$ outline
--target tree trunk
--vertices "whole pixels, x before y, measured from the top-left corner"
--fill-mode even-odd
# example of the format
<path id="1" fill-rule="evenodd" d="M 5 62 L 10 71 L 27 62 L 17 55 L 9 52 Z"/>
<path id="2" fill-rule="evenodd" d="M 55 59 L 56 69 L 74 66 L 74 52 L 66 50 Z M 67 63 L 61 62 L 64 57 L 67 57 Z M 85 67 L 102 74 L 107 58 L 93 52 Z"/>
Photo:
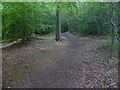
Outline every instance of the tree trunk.
<path id="1" fill-rule="evenodd" d="M 22 16 L 21 22 L 22 28 L 22 41 L 24 42 L 26 39 L 26 29 L 25 26 L 27 25 L 23 25 L 23 22 L 25 22 L 24 17 L 23 13 L 24 15 L 24 10 L 21 10 L 22 14 L 21 12 Z"/>
<path id="2" fill-rule="evenodd" d="M 93 15 L 95 14 L 92 14 L 96 24 L 98 32 L 98 35 L 101 35 L 99 25 L 97 21 L 95 16 Z"/>
<path id="3" fill-rule="evenodd" d="M 61 35 L 60 22 L 60 17 L 59 10 L 59 6 L 57 6 L 56 17 L 56 38 L 55 36 L 56 41 L 61 41 Z"/>
<path id="4" fill-rule="evenodd" d="M 117 37 L 118 39 L 118 35 L 117 30 L 118 30 L 117 23 L 115 20 L 116 16 L 114 14 L 115 11 L 116 13 L 114 5 L 111 1 L 110 5 L 112 10 L 111 11 L 111 22 L 113 29 L 112 30 L 111 43 L 112 41 L 111 46 L 110 58 L 112 58 L 113 54 L 115 47 L 114 49 L 115 45 L 115 41 Z"/>
<path id="5" fill-rule="evenodd" d="M 67 16 L 66 19 L 67 19 L 67 23 L 69 32 L 71 31 L 71 27 L 70 20 L 68 17 L 70 16 Z"/>

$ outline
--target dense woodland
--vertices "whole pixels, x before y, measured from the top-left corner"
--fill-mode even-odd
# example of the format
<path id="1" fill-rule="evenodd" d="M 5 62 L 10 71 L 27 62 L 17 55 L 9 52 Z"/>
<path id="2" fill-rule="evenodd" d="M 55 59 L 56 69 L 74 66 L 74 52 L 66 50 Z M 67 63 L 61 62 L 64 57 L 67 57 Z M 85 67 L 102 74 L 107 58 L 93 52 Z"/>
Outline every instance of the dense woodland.
<path id="1" fill-rule="evenodd" d="M 92 35 L 103 36 L 108 36 L 112 38 L 112 47 L 114 46 L 115 40 L 119 40 L 120 26 L 119 18 L 120 16 L 120 3 L 117 2 L 113 3 L 106 3 L 108 2 L 100 3 L 101 2 L 97 3 L 93 2 L 87 3 L 76 2 L 72 3 L 68 2 L 47 3 L 41 2 L 24 2 L 20 3 L 14 2 L 16 3 L 8 2 L 3 2 L 1 6 L 2 12 L 2 41 L 5 42 L 13 41 L 18 39 L 22 38 L 23 41 L 27 40 L 31 40 L 31 37 L 36 36 L 37 34 L 41 35 L 46 34 L 51 32 L 55 32 L 55 30 L 59 28 L 55 27 L 60 23 L 60 25 L 58 26 L 61 31 L 64 32 L 68 31 L 73 34 L 80 36 Z M 57 9 L 58 9 L 60 16 L 58 23 L 56 21 L 56 13 Z"/>
<path id="2" fill-rule="evenodd" d="M 71 65 L 75 63 L 71 63 L 74 58 L 72 59 L 67 57 L 71 57 L 68 55 L 75 56 L 71 49 L 73 49 L 76 55 L 79 53 L 81 53 L 81 54 L 79 55 L 82 59 L 81 59 L 81 63 L 84 58 L 83 57 L 89 57 L 89 60 L 97 59 L 93 56 L 99 52 L 99 50 L 97 51 L 97 49 L 92 51 L 92 50 L 90 52 L 93 52 L 94 54 L 93 53 L 91 57 L 89 57 L 92 54 L 90 53 L 90 55 L 88 54 L 88 56 L 87 55 L 86 53 L 89 53 L 89 51 L 85 50 L 85 52 L 83 52 L 84 55 L 82 56 L 82 49 L 84 49 L 84 45 L 82 46 L 82 44 L 78 43 L 78 42 L 84 43 L 85 42 L 86 44 L 85 45 L 89 44 L 89 42 L 85 40 L 83 40 L 83 41 L 80 39 L 81 41 L 78 40 L 77 38 L 74 38 L 72 37 L 72 39 L 68 37 L 71 37 L 71 36 L 68 35 L 68 36 L 66 34 L 64 35 L 65 32 L 71 33 L 73 35 L 78 37 L 90 37 L 89 39 L 89 41 L 92 40 L 90 38 L 96 39 L 95 42 L 104 49 L 105 51 L 100 51 L 102 53 L 102 55 L 105 55 L 104 52 L 107 51 L 107 53 L 109 53 L 109 56 L 113 60 L 116 59 L 113 54 L 116 54 L 120 52 L 117 52 L 120 49 L 120 47 L 119 47 L 120 38 L 120 2 L 47 2 L 46 4 L 45 2 L 2 2 L 2 4 L 0 5 L 0 8 L 2 12 L 2 38 L 1 41 L 2 43 L 9 43 L 9 42 L 17 41 L 18 39 L 21 40 L 21 44 L 23 44 L 23 46 L 26 46 L 22 43 L 29 42 L 29 41 L 34 41 L 36 38 L 39 38 L 40 36 L 47 35 L 51 33 L 54 33 L 55 35 L 54 41 L 55 41 L 55 38 L 58 43 L 60 41 L 61 44 L 63 42 L 63 43 L 66 42 L 69 43 L 68 41 L 64 41 L 61 37 L 62 34 L 69 39 L 70 39 L 71 47 L 68 47 L 69 48 L 69 50 L 66 49 L 63 49 L 63 51 L 66 50 L 65 52 L 68 52 L 70 54 L 66 55 L 66 53 L 65 54 L 68 59 L 60 59 L 64 61 L 63 64 L 60 62 L 64 66 L 67 67 L 67 64 L 69 64 L 70 63 Z M 27 55 L 25 54 L 26 55 L 26 60 L 28 59 L 28 62 L 34 57 L 31 57 L 31 56 L 35 56 L 35 58 L 37 58 L 37 61 L 39 56 L 39 59 L 41 59 L 42 56 L 40 56 L 40 55 L 43 55 L 44 56 L 40 51 L 36 51 L 33 55 L 31 53 L 33 53 L 33 51 L 27 52 L 25 51 L 24 47 L 23 50 L 21 49 L 21 51 L 18 50 L 19 49 L 19 47 L 14 49 L 12 46 L 11 49 L 8 49 L 8 52 L 7 49 L 3 49 L 3 61 L 8 62 L 9 60 L 6 59 L 14 60 L 13 56 L 16 56 L 17 60 L 18 58 L 21 55 L 20 59 L 22 56 L 23 55 L 23 59 L 25 57 L 22 52 L 24 52 L 28 54 L 31 55 L 31 56 L 27 57 Z M 39 41 L 40 42 L 40 45 L 39 46 L 44 46 L 45 39 L 44 41 Z M 99 62 L 97 64 L 93 65 L 93 67 L 98 64 L 98 66 L 101 65 L 101 68 L 103 64 L 99 64 Z M 86 46 L 88 48 L 88 50 L 92 48 L 89 48 L 89 46 L 91 47 L 94 48 L 94 47 L 91 46 L 90 45 Z M 100 42 L 99 41 L 97 42 L 97 39 L 95 37 L 97 37 L 100 38 Z M 32 47 L 31 46 L 28 46 L 33 49 L 33 47 L 39 47 L 34 45 Z M 8 80 L 9 81 L 7 74 L 5 74 L 7 76 L 7 79 L 5 78 L 6 81 Z M 9 66 L 9 63 L 7 65 L 5 64 L 5 68 L 8 66 Z M 98 55 L 100 58 L 102 58 L 102 56 Z M 69 59 L 71 60 L 71 62 L 67 61 Z M 22 62 L 19 59 L 18 62 Z M 80 45 L 78 48 L 77 44 Z M 42 53 L 46 52 L 43 50 Z M 84 64 L 85 68 L 87 67 L 87 65 L 86 66 Z M 34 42 L 34 43 L 37 43 L 38 41 Z M 58 57 L 57 58 L 56 60 L 59 60 Z M 11 69 L 11 73 L 12 71 L 15 71 Z M 16 56 L 18 52 L 18 56 Z M 52 58 L 52 56 L 48 58 Z M 76 64 L 72 66 L 76 66 Z M 12 77 L 12 75 L 8 77 Z M 54 42 L 51 40 L 51 42 Z M 82 49 L 80 47 L 83 47 Z M 56 56 L 53 56 L 53 57 L 56 57 Z M 107 56 L 107 59 L 108 59 L 108 56 Z M 93 57 L 93 59 L 90 58 Z M 64 63 L 64 62 L 67 62 L 67 63 Z M 109 65 L 109 64 L 106 64 L 106 65 Z M 21 69 L 18 69 L 18 70 L 21 70 Z M 13 72 L 13 74 L 16 74 Z M 55 32 L 57 33 L 55 34 Z M 38 48 L 38 50 L 40 49 Z M 70 49 L 71 51 L 69 51 Z M 8 53 L 9 51 L 10 53 Z M 12 51 L 13 53 L 11 53 Z M 39 55 L 37 55 L 38 53 Z M 10 55 L 12 56 L 10 57 Z M 36 54 L 37 56 L 35 56 Z M 8 56 L 9 58 L 7 58 Z M 56 63 L 55 65 L 57 65 Z M 66 64 L 65 66 L 64 64 Z M 79 66 L 81 66 L 81 64 Z M 26 65 L 25 67 L 27 67 Z M 17 71 L 17 69 L 15 69 Z M 98 70 L 98 72 L 100 71 Z M 75 75 L 74 73 L 73 75 Z M 116 76 L 117 74 L 115 74 Z M 91 42 L 94 43 L 94 42 Z M 44 57 L 47 58 L 47 57 Z M 107 67 L 107 66 L 104 66 Z M 115 70 L 112 70 L 115 71 Z M 19 72 L 16 72 L 19 73 Z M 54 66 L 54 64 L 53 65 Z M 5 72 L 6 73 L 6 71 Z"/>
<path id="3" fill-rule="evenodd" d="M 3 2 L 2 5 L 1 10 L 2 8 L 2 26 L 3 24 L 2 37 L 3 41 L 8 41 L 15 40 L 19 38 L 21 38 L 27 40 L 31 35 L 40 34 L 45 34 L 50 32 L 54 32 L 56 28 L 55 29 L 56 21 L 56 9 L 59 5 L 60 17 L 61 28 L 62 32 L 69 31 L 74 34 L 77 35 L 107 35 L 116 34 L 114 35 L 117 39 L 119 36 L 119 32 L 120 34 L 119 27 L 119 21 L 120 9 L 119 7 L 120 3 L 95 3 L 94 2 L 88 3 L 78 3 L 80 2 L 72 3 L 69 2 L 65 3 L 44 3 L 40 2 L 22 3 L 17 3 L 8 2 L 10 3 Z"/>

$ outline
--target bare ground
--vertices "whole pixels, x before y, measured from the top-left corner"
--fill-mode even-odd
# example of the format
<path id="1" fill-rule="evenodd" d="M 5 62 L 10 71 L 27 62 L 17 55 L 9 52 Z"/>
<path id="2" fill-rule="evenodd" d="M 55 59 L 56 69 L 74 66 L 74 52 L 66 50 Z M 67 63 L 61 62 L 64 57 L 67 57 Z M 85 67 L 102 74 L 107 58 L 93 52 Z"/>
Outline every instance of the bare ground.
<path id="1" fill-rule="evenodd" d="M 60 42 L 56 42 L 56 41 L 52 39 L 38 40 L 33 41 L 15 45 L 7 48 L 3 49 L 3 88 L 7 87 L 20 88 L 117 88 L 118 76 L 118 62 L 115 60 L 111 60 L 108 58 L 109 50 L 105 48 L 97 48 L 96 44 L 100 43 L 100 42 L 99 38 L 97 38 L 83 37 L 79 38 L 68 33 L 65 33 L 61 35 L 67 39 Z"/>

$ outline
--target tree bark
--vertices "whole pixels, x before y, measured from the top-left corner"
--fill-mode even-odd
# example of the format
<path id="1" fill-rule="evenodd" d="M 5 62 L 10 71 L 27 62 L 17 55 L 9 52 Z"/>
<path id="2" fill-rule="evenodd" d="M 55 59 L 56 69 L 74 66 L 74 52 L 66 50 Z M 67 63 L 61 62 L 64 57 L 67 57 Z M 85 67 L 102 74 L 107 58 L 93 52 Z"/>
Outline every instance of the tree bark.
<path id="1" fill-rule="evenodd" d="M 112 31 L 111 42 L 111 46 L 110 57 L 111 59 L 114 51 L 115 41 L 118 37 L 118 35 L 117 30 L 118 30 L 117 26 L 117 22 L 115 20 L 116 16 L 115 18 L 114 12 L 116 12 L 115 9 L 114 5 L 111 1 L 110 6 L 112 10 L 111 11 L 111 20 L 110 20 L 113 28 Z"/>
<path id="2" fill-rule="evenodd" d="M 57 6 L 56 17 L 56 38 L 55 36 L 56 41 L 61 41 L 61 34 L 60 21 L 60 17 L 59 10 L 59 6 Z"/>

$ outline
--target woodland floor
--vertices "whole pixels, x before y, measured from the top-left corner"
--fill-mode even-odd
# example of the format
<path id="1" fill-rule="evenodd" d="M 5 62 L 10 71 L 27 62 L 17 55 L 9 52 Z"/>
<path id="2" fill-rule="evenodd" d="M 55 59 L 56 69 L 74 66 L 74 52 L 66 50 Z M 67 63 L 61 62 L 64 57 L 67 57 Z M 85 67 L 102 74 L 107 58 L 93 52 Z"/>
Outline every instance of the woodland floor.
<path id="1" fill-rule="evenodd" d="M 6 48 L 2 50 L 3 56 L 3 84 L 3 88 L 7 87 L 8 88 L 12 87 L 15 88 L 94 88 L 109 88 L 107 87 L 115 88 L 119 86 L 117 86 L 118 78 L 118 64 L 117 60 L 110 60 L 108 57 L 109 53 L 109 49 L 105 48 L 98 48 L 96 45 L 100 43 L 100 39 L 96 37 L 97 38 L 83 37 L 79 37 L 72 35 L 68 33 L 63 33 L 61 36 L 65 38 L 60 42 L 56 42 L 50 34 L 50 36 L 46 36 L 42 37 L 45 39 L 41 40 L 36 40 L 23 43 L 16 44 L 12 46 Z"/>

